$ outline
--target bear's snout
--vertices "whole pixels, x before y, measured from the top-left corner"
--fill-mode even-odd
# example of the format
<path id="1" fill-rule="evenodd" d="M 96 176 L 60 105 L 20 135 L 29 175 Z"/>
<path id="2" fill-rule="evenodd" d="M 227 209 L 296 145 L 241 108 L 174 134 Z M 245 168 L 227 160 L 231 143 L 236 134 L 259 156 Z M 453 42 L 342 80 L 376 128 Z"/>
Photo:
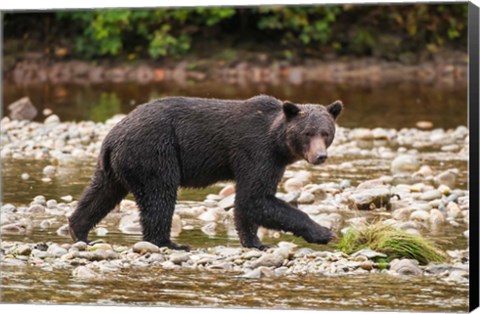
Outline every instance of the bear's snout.
<path id="1" fill-rule="evenodd" d="M 326 149 L 327 148 L 324 140 L 322 136 L 318 136 L 313 138 L 310 142 L 306 156 L 306 160 L 310 163 L 316 165 L 318 165 L 326 161 L 328 157 Z"/>
<path id="2" fill-rule="evenodd" d="M 316 157 L 313 163 L 313 164 L 317 165 L 321 164 L 327 160 L 328 156 L 326 152 L 320 152 Z"/>

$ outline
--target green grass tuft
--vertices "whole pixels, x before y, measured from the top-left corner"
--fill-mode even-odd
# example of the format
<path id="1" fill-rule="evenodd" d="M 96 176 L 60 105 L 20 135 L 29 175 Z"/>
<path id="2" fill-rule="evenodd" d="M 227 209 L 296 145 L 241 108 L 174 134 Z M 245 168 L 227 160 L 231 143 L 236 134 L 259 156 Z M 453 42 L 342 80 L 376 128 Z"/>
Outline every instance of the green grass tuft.
<path id="1" fill-rule="evenodd" d="M 418 260 L 420 264 L 424 265 L 430 262 L 446 262 L 446 255 L 430 241 L 420 236 L 412 235 L 381 222 L 378 222 L 361 227 L 350 227 L 348 231 L 338 243 L 337 248 L 345 253 L 350 254 L 365 248 L 369 248 L 375 251 L 383 253 L 388 256 L 388 260 L 392 260 L 396 258 L 408 258 Z"/>

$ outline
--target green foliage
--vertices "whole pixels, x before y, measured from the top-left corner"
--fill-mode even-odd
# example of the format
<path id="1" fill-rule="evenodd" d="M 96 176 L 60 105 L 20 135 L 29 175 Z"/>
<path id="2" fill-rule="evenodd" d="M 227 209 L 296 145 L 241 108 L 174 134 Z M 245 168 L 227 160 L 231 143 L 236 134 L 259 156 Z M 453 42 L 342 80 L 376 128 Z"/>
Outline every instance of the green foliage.
<path id="1" fill-rule="evenodd" d="M 401 54 L 435 53 L 443 47 L 466 47 L 468 7 L 467 3 L 443 4 L 420 3 L 395 5 L 351 5 L 267 6 L 244 8 L 222 7 L 176 8 L 172 9 L 109 9 L 82 11 L 65 11 L 53 13 L 6 13 L 4 38 L 35 38 L 57 43 L 60 37 L 78 57 L 89 59 L 107 57 L 117 57 L 121 59 L 180 57 L 195 50 L 202 42 L 207 48 L 210 41 L 231 49 L 244 45 L 268 49 L 287 59 L 308 55 L 321 56 L 327 53 L 346 55 L 376 56 L 392 59 L 400 59 Z M 217 55 L 218 51 L 205 51 L 211 55 Z"/>
<path id="2" fill-rule="evenodd" d="M 337 245 L 337 248 L 345 253 L 350 254 L 365 248 L 369 248 L 375 251 L 381 252 L 387 255 L 389 260 L 404 257 L 418 260 L 420 264 L 427 264 L 430 262 L 444 262 L 447 256 L 430 241 L 420 236 L 416 236 L 396 229 L 391 226 L 381 222 L 377 222 L 360 228 L 350 227 L 348 231 Z"/>

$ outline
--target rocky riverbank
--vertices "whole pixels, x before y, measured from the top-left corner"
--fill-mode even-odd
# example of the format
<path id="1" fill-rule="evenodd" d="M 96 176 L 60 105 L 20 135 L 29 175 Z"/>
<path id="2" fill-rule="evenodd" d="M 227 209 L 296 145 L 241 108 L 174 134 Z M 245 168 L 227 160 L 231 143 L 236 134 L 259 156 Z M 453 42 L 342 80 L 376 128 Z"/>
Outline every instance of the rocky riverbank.
<path id="1" fill-rule="evenodd" d="M 370 58 L 342 60 L 305 60 L 300 64 L 295 64 L 285 61 L 270 60 L 266 54 L 258 54 L 244 61 L 204 60 L 188 60 L 163 64 L 154 64 L 146 62 L 133 64 L 91 63 L 77 60 L 67 61 L 48 62 L 38 58 L 21 60 L 9 66 L 4 75 L 5 80 L 20 84 L 49 83 L 74 83 L 79 84 L 112 82 L 116 83 L 125 82 L 145 83 L 165 81 L 173 81 L 179 84 L 184 84 L 189 81 L 199 82 L 209 80 L 221 81 L 231 84 L 246 84 L 247 82 L 276 84 L 283 82 L 298 85 L 309 82 L 372 84 L 410 81 L 417 82 L 450 85 L 466 83 L 468 66 L 467 57 L 462 54 L 456 54 L 452 57 L 442 58 L 418 64 L 405 64 Z"/>
<path id="2" fill-rule="evenodd" d="M 448 130 L 438 129 L 428 130 L 429 124 L 419 123 L 416 129 L 357 128 L 353 129 L 338 127 L 335 140 L 328 153 L 340 162 L 311 167 L 302 161 L 293 165 L 286 172 L 277 196 L 298 207 L 316 221 L 342 235 L 352 226 L 360 226 L 375 218 L 409 233 L 442 239 L 447 229 L 458 234 L 448 236 L 465 241 L 468 237 L 469 199 L 465 175 L 468 154 L 469 131 L 463 126 Z M 105 243 L 101 240 L 88 245 L 84 243 L 70 244 L 65 220 L 76 207 L 77 200 L 68 194 L 51 200 L 39 194 L 28 204 L 3 204 L 1 208 L 1 232 L 7 240 L 2 240 L 2 265 L 18 267 L 33 266 L 48 270 L 54 268 L 67 269 L 75 278 L 98 278 L 126 267 L 147 267 L 155 264 L 165 269 L 188 269 L 230 273 L 234 276 L 253 278 L 306 274 L 337 275 L 371 273 L 436 276 L 442 279 L 465 283 L 468 279 L 468 244 L 447 249 L 448 263 L 440 265 L 419 265 L 414 261 L 405 259 L 386 262 L 380 252 L 362 251 L 350 255 L 331 249 L 303 247 L 286 240 L 284 233 L 263 229 L 259 229 L 259 237 L 281 243 L 266 252 L 235 247 L 214 246 L 186 252 L 171 251 L 142 241 L 131 246 Z M 12 120 L 6 117 L 1 120 L 1 159 L 50 161 L 41 173 L 29 173 L 27 168 L 19 175 L 23 181 L 32 176 L 41 178 L 40 185 L 55 182 L 57 174 L 64 168 L 77 167 L 87 160 L 94 162 L 104 137 L 124 116 L 115 116 L 104 123 L 84 122 L 63 122 L 51 112 L 45 112 L 48 116 L 43 123 Z M 233 220 L 235 189 L 234 184 L 223 184 L 223 189 L 217 194 L 208 194 L 203 201 L 182 201 L 177 204 L 172 229 L 172 237 L 178 237 L 183 232 L 198 230 L 207 237 L 213 237 L 220 232 L 237 241 Z M 135 201 L 125 200 L 93 232 L 100 240 L 110 233 L 141 235 L 138 211 Z M 43 242 L 8 240 L 8 236 L 23 235 L 27 237 L 33 233 L 52 229 L 66 240 L 53 242 L 46 237 Z M 373 170 L 368 179 L 355 183 L 350 180 L 328 180 L 333 173 L 353 173 Z M 380 171 L 370 164 L 368 160 L 381 161 L 388 166 Z M 453 160 L 459 167 L 450 166 Z"/>

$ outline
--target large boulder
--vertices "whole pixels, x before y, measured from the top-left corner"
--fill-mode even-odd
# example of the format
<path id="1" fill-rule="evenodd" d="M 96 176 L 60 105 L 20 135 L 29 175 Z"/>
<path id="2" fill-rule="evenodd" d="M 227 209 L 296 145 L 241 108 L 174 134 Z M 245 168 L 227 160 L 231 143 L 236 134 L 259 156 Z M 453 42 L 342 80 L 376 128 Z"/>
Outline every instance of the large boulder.
<path id="1" fill-rule="evenodd" d="M 24 97 L 12 103 L 8 106 L 8 110 L 10 111 L 9 117 L 13 120 L 33 120 L 36 116 L 38 112 L 36 108 L 34 106 L 29 98 L 30 97 Z"/>

